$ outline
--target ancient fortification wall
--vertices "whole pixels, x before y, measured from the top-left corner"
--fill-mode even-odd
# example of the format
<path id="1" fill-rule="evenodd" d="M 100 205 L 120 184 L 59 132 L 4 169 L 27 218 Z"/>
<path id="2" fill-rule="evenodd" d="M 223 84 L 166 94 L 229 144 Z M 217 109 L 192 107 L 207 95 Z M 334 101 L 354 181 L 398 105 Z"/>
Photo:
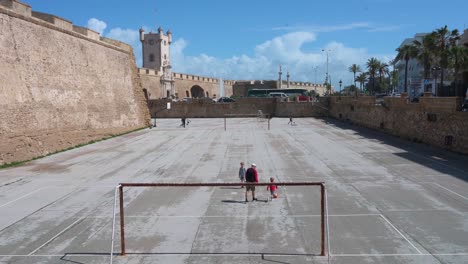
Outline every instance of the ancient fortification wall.
<path id="1" fill-rule="evenodd" d="M 96 32 L 73 25 L 68 21 L 52 15 L 31 11 L 31 7 L 20 2 L 9 0 L 0 0 L 0 164 L 33 158 L 93 140 L 147 126 L 149 121 L 149 115 L 131 47 L 118 41 L 102 38 Z"/>
<path id="2" fill-rule="evenodd" d="M 325 103 L 297 102 L 282 102 L 277 98 L 240 98 L 234 103 L 214 103 L 208 100 L 200 100 L 194 99 L 190 102 L 171 102 L 171 109 L 166 111 L 166 103 L 171 101 L 161 100 L 150 100 L 149 104 L 152 117 L 161 118 L 177 118 L 184 117 L 195 118 L 199 117 L 210 118 L 223 118 L 226 114 L 231 115 L 256 115 L 260 109 L 263 113 L 273 117 L 286 117 L 290 116 L 299 117 L 321 117 L 327 115 L 327 110 L 322 105 Z M 324 101 L 328 98 L 321 98 Z"/>
<path id="3" fill-rule="evenodd" d="M 171 73 L 174 80 L 174 85 L 175 93 L 179 99 L 186 97 L 192 97 L 191 89 L 195 86 L 199 86 L 203 90 L 203 94 L 211 98 L 220 98 L 219 79 L 202 76 L 180 73 Z M 153 69 L 139 68 L 139 75 L 142 81 L 143 88 L 147 90 L 149 99 L 158 99 L 167 97 L 167 95 L 163 95 L 161 89 L 161 73 Z M 224 92 L 224 96 L 231 96 L 233 93 L 233 87 L 234 81 L 227 80 L 223 80 Z"/>
<path id="4" fill-rule="evenodd" d="M 397 136 L 451 150 L 462 153 L 468 154 L 468 112 L 460 112 L 461 103 L 460 98 L 453 97 L 447 98 L 421 97 L 419 103 L 408 103 L 406 99 L 402 98 L 386 97 L 382 104 L 376 104 L 374 97 L 360 97 L 356 99 L 352 97 L 330 97 L 330 115 L 338 119 L 346 120 L 359 125 L 378 130 Z"/>

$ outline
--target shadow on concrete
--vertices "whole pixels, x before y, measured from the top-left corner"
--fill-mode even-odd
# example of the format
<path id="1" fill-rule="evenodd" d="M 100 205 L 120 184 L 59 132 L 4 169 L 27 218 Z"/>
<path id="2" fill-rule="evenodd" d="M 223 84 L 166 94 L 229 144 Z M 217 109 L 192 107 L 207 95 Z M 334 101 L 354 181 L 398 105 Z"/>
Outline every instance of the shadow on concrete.
<path id="1" fill-rule="evenodd" d="M 235 190 L 244 189 L 241 187 L 220 187 L 220 189 L 237 189 Z"/>
<path id="2" fill-rule="evenodd" d="M 223 203 L 239 203 L 243 204 L 246 202 L 244 200 L 238 201 L 240 200 L 222 200 Z"/>
<path id="3" fill-rule="evenodd" d="M 273 257 L 302 256 L 311 257 L 320 257 L 320 254 L 294 253 L 283 253 L 261 252 L 203 252 L 174 252 L 154 253 L 144 252 L 136 253 L 132 253 L 126 252 L 126 255 L 141 256 L 176 255 L 199 256 L 210 256 L 221 255 L 244 256 L 259 256 L 262 260 L 274 263 L 281 263 L 286 264 L 291 263 L 271 259 L 267 258 L 268 256 Z M 86 252 L 75 253 L 66 253 L 59 259 L 65 262 L 77 264 L 86 264 L 75 260 L 68 259 L 68 258 L 84 256 L 88 257 L 97 256 L 108 256 L 110 259 L 110 253 Z M 115 257 L 119 257 L 120 253 L 117 252 L 112 255 Z"/>
<path id="4" fill-rule="evenodd" d="M 468 182 L 468 155 L 459 154 L 451 151 L 439 148 L 423 143 L 416 143 L 409 140 L 388 134 L 383 131 L 375 130 L 352 124 L 347 122 L 329 118 L 320 118 L 329 125 L 343 129 L 352 130 L 362 137 L 373 140 L 377 140 L 385 144 L 404 150 L 404 152 L 394 153 L 392 154 L 421 165 L 439 172 L 450 175 L 457 178 Z"/>

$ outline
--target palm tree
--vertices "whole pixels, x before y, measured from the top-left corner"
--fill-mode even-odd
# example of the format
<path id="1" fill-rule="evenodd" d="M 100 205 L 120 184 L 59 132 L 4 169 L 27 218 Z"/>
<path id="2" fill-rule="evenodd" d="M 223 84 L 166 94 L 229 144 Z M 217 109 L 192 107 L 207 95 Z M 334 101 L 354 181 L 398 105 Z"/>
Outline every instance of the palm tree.
<path id="1" fill-rule="evenodd" d="M 374 93 L 375 89 L 375 76 L 381 63 L 380 62 L 377 58 L 373 57 L 367 61 L 366 66 L 368 70 L 368 73 L 370 77 L 372 80 L 372 89 L 371 93 Z"/>
<path id="2" fill-rule="evenodd" d="M 435 42 L 432 34 L 428 34 L 423 37 L 421 41 L 415 40 L 414 39 L 413 43 L 416 49 L 415 51 L 415 55 L 418 60 L 419 61 L 423 64 L 424 74 L 424 78 L 427 79 L 430 77 L 430 72 L 431 66 L 435 56 L 434 52 L 435 48 Z"/>
<path id="3" fill-rule="evenodd" d="M 447 69 L 449 65 L 449 51 L 450 47 L 456 46 L 456 41 L 460 38 L 459 33 L 457 29 L 451 31 L 446 27 L 448 26 L 444 26 L 444 27 L 437 29 L 431 33 L 431 37 L 434 38 L 434 48 L 435 48 L 434 52 L 439 59 L 439 65 L 441 68 L 441 74 L 440 87 L 443 88 L 444 74 L 444 69 Z"/>
<path id="4" fill-rule="evenodd" d="M 352 72 L 354 77 L 353 76 L 354 83 L 355 88 L 356 86 L 356 74 L 357 72 L 361 72 L 360 66 L 356 64 L 353 64 L 348 68 L 349 72 Z"/>
<path id="5" fill-rule="evenodd" d="M 405 46 L 396 49 L 396 50 L 398 53 L 395 59 L 396 60 L 405 60 L 405 75 L 404 92 L 405 92 L 409 91 L 407 90 L 408 70 L 408 63 L 411 58 L 415 58 L 416 56 L 416 49 L 414 46 L 408 45 L 403 45 Z"/>
<path id="6" fill-rule="evenodd" d="M 380 61 L 378 70 L 379 74 L 379 86 L 381 90 L 380 90 L 382 93 L 383 89 L 381 88 L 386 88 L 387 84 L 381 79 L 386 76 L 384 75 L 387 74 L 387 76 L 389 72 L 388 69 L 388 64 L 384 62 L 381 62 Z"/>
<path id="7" fill-rule="evenodd" d="M 453 67 L 454 73 L 454 81 L 456 89 L 458 84 L 458 79 L 460 72 L 467 71 L 468 71 L 468 49 L 467 47 L 459 46 L 454 46 L 449 50 L 450 52 L 450 65 L 452 69 Z"/>
<path id="8" fill-rule="evenodd" d="M 363 72 L 364 73 L 359 74 L 357 78 L 354 80 L 360 83 L 360 88 L 362 91 L 363 87 L 363 86 L 367 78 L 367 74 Z"/>

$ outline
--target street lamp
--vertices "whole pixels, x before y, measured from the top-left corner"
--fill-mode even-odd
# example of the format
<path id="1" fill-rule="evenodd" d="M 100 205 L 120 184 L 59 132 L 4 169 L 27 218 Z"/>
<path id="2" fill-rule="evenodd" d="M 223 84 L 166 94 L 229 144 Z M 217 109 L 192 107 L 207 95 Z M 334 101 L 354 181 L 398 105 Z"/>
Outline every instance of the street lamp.
<path id="1" fill-rule="evenodd" d="M 438 66 L 431 68 L 432 72 L 433 71 L 435 79 L 434 86 L 434 91 L 437 97 L 438 95 L 437 82 L 438 72 L 442 69 Z"/>
<path id="2" fill-rule="evenodd" d="M 327 59 L 326 64 L 326 78 L 325 83 L 328 87 L 329 77 L 329 52 L 331 52 L 331 50 L 329 49 L 322 49 L 322 52 L 326 52 Z"/>
<path id="3" fill-rule="evenodd" d="M 318 66 L 313 66 L 312 69 L 314 72 L 314 83 L 317 84 L 317 74 Z"/>
<path id="4" fill-rule="evenodd" d="M 341 100 L 341 96 L 342 92 L 341 88 L 342 86 L 342 80 L 340 79 L 339 83 L 338 81 L 340 89 L 339 94 L 339 100 Z"/>

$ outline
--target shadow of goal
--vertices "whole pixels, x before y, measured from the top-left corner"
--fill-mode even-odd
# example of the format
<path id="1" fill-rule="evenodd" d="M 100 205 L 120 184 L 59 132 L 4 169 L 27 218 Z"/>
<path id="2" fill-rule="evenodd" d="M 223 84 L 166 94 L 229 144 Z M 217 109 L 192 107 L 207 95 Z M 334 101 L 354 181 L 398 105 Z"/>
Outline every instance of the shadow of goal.
<path id="1" fill-rule="evenodd" d="M 122 256 L 127 254 L 126 249 L 125 226 L 124 194 L 124 188 L 149 188 L 172 187 L 176 188 L 185 187 L 193 187 L 197 188 L 202 187 L 232 187 L 259 186 L 269 186 L 273 185 L 280 186 L 320 186 L 320 192 L 320 256 L 327 256 L 329 246 L 327 245 L 329 240 L 328 221 L 328 210 L 326 189 L 324 182 L 296 182 L 252 183 L 244 182 L 246 183 L 121 183 L 116 187 L 115 191 L 113 215 L 112 234 L 111 257 L 111 264 L 114 253 L 115 230 L 117 203 L 119 204 L 120 216 L 120 255 Z M 275 253 L 271 254 L 257 253 L 241 253 L 247 255 L 262 255 L 262 259 L 266 255 L 274 255 Z M 316 256 L 319 254 L 298 254 L 278 253 L 281 255 L 301 255 Z M 224 253 L 216 253 L 220 255 Z"/>

